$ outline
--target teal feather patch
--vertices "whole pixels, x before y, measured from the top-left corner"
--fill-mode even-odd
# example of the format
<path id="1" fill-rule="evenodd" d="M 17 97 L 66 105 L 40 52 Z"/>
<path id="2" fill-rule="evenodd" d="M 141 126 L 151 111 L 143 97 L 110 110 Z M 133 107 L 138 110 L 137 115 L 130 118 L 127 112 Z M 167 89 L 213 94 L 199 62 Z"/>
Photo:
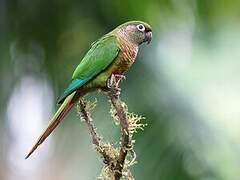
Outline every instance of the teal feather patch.
<path id="1" fill-rule="evenodd" d="M 76 79 L 72 81 L 68 87 L 64 92 L 63 94 L 58 101 L 58 104 L 62 103 L 63 101 L 66 97 L 77 89 L 84 85 L 85 83 L 89 81 L 90 78 L 86 79 L 83 80 L 81 79 Z"/>

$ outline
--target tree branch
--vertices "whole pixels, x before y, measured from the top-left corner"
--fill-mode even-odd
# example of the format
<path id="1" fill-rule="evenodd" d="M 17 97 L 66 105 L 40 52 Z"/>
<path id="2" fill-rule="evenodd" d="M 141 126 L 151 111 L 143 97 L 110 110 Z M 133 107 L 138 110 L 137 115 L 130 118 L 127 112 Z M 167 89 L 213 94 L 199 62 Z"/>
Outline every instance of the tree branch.
<path id="1" fill-rule="evenodd" d="M 105 164 L 110 165 L 112 161 L 112 159 L 109 155 L 104 146 L 99 135 L 97 134 L 95 125 L 94 124 L 89 112 L 85 109 L 87 109 L 86 106 L 87 103 L 84 100 L 80 99 L 78 103 L 78 111 L 80 115 L 80 116 L 84 121 L 87 125 L 92 141 L 92 142 L 95 146 L 96 150 L 102 155 Z"/>
<path id="2" fill-rule="evenodd" d="M 127 180 L 132 180 L 134 179 L 130 172 L 129 167 L 134 163 L 136 156 L 135 152 L 133 150 L 132 138 L 133 134 L 137 132 L 138 129 L 143 129 L 144 125 L 139 122 L 144 118 L 133 113 L 129 113 L 127 107 L 124 102 L 121 101 L 120 96 L 120 91 L 119 84 L 121 80 L 125 76 L 119 75 L 112 75 L 109 80 L 108 85 L 107 94 L 110 99 L 110 104 L 111 102 L 112 108 L 111 113 L 114 119 L 120 124 L 121 128 L 121 134 L 120 149 L 115 148 L 112 144 L 108 143 L 104 143 L 96 131 L 96 128 L 91 117 L 89 111 L 95 106 L 87 102 L 82 99 L 79 100 L 78 107 L 78 111 L 81 117 L 87 125 L 92 141 L 96 149 L 101 155 L 105 164 L 105 165 L 99 178 L 103 180 L 120 180 L 124 176 Z M 127 159 L 128 152 L 131 152 L 132 160 Z"/>
<path id="3" fill-rule="evenodd" d="M 117 116 L 118 116 L 121 128 L 121 147 L 118 158 L 117 163 L 114 169 L 115 171 L 115 180 L 119 180 L 121 178 L 122 174 L 122 170 L 124 166 L 124 162 L 125 160 L 129 149 L 131 149 L 131 142 L 129 130 L 129 126 L 126 109 L 124 108 L 123 104 L 118 95 L 116 95 L 112 90 L 110 94 L 109 92 L 109 96 L 112 104 L 116 111 Z"/>
<path id="4" fill-rule="evenodd" d="M 81 98 L 79 101 L 79 108 L 80 116 L 86 123 L 90 133 L 92 139 L 92 143 L 98 147 L 99 145 L 100 147 L 100 141 L 101 139 L 99 135 L 97 134 L 96 129 L 96 128 L 90 115 L 86 110 L 86 102 L 84 102 Z"/>

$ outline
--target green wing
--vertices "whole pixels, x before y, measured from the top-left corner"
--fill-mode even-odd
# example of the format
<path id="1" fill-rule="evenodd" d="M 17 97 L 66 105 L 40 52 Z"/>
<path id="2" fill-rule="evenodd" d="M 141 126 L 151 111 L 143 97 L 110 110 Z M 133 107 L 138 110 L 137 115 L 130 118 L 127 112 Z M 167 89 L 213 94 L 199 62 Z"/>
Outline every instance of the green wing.
<path id="1" fill-rule="evenodd" d="M 97 42 L 93 44 L 91 48 L 87 53 L 75 70 L 72 77 L 72 81 L 59 100 L 58 103 L 62 103 L 66 97 L 89 81 L 94 77 L 96 76 L 110 65 L 117 56 L 119 51 L 119 49 L 116 37 L 113 35 L 105 36 L 97 41 Z"/>

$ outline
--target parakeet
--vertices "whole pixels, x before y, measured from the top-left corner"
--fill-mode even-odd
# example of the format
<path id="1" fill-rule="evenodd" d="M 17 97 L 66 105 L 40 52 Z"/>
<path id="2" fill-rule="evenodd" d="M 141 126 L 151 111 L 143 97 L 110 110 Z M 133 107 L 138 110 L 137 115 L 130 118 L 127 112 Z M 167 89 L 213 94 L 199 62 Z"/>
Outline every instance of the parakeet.
<path id="1" fill-rule="evenodd" d="M 25 158 L 27 159 L 36 149 L 52 132 L 64 118 L 78 100 L 82 96 L 91 91 L 108 88 L 108 81 L 110 77 L 114 74 L 118 75 L 122 75 L 131 67 L 135 60 L 137 55 L 138 51 L 140 45 L 145 42 L 150 43 L 152 36 L 152 29 L 150 25 L 144 22 L 140 21 L 129 21 L 119 26 L 93 43 L 91 47 L 75 70 L 72 76 L 72 81 L 58 101 L 61 105 L 58 110 L 50 121 L 47 128 L 43 132 L 35 144 Z"/>

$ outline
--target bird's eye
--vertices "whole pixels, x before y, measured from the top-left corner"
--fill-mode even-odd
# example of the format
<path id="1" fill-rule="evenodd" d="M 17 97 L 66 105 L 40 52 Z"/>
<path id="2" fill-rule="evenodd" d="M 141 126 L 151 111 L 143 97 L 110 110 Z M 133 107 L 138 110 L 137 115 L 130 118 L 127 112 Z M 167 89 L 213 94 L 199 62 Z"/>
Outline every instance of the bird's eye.
<path id="1" fill-rule="evenodd" d="M 145 26 L 142 24 L 138 24 L 140 25 L 137 25 L 138 30 L 143 32 L 144 30 L 145 32 Z"/>

